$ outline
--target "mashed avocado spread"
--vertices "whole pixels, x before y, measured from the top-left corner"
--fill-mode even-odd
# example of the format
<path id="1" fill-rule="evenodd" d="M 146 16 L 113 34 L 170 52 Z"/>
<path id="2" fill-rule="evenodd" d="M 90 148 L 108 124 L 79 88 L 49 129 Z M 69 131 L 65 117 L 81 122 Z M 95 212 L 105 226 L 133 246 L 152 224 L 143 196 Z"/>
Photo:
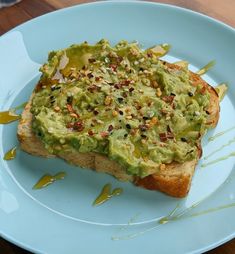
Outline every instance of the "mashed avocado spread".
<path id="1" fill-rule="evenodd" d="M 207 115 L 206 110 L 208 106 L 210 97 L 209 93 L 203 90 L 201 85 L 194 86 L 190 78 L 190 73 L 187 67 L 171 68 L 164 62 L 159 60 L 159 49 L 164 50 L 164 46 L 157 46 L 143 51 L 136 43 L 129 43 L 122 41 L 112 48 L 107 40 L 102 40 L 93 46 L 86 43 L 74 45 L 66 49 L 50 52 L 47 63 L 41 67 L 42 76 L 35 90 L 35 94 L 32 101 L 33 129 L 37 136 L 42 140 L 49 152 L 59 155 L 63 151 L 69 152 L 74 150 L 81 153 L 94 152 L 101 153 L 116 161 L 127 169 L 127 173 L 143 177 L 158 171 L 160 167 L 173 161 L 181 163 L 192 160 L 198 157 L 198 146 L 200 138 L 206 130 Z"/>

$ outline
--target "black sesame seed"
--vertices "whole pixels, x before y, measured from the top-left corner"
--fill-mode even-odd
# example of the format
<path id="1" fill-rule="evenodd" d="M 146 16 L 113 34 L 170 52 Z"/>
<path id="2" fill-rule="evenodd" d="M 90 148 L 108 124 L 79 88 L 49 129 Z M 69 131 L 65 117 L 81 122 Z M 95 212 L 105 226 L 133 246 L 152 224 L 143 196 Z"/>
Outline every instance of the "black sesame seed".
<path id="1" fill-rule="evenodd" d="M 127 138 L 128 134 L 126 134 L 128 133 L 124 134 L 124 138 Z"/>
<path id="2" fill-rule="evenodd" d="M 93 78 L 95 76 L 91 73 L 88 73 L 87 76 L 89 79 Z"/>
<path id="3" fill-rule="evenodd" d="M 128 96 L 127 92 L 123 92 L 122 96 L 125 98 Z"/>
<path id="4" fill-rule="evenodd" d="M 123 115 L 123 111 L 119 110 L 119 114 L 122 115 Z"/>
<path id="5" fill-rule="evenodd" d="M 73 98 L 72 96 L 68 96 L 67 98 L 67 102 L 68 104 L 72 104 Z"/>
<path id="6" fill-rule="evenodd" d="M 131 129 L 131 125 L 130 124 L 126 124 L 126 128 L 129 129 Z"/>
<path id="7" fill-rule="evenodd" d="M 110 133 L 112 131 L 114 127 L 112 126 L 114 125 L 109 125 L 108 130 Z"/>
<path id="8" fill-rule="evenodd" d="M 98 115 L 100 113 L 96 110 L 93 111 L 94 115 Z"/>
<path id="9" fill-rule="evenodd" d="M 51 101 L 52 100 L 55 98 L 52 94 L 50 97 Z"/>
<path id="10" fill-rule="evenodd" d="M 52 86 L 51 87 L 51 91 L 52 91 L 56 90 L 56 86 L 54 85 Z"/>
<path id="11" fill-rule="evenodd" d="M 147 136 L 143 134 L 141 134 L 142 139 L 143 138 L 147 138 Z"/>
<path id="12" fill-rule="evenodd" d="M 122 103 L 124 99 L 121 97 L 119 97 L 118 100 L 119 103 Z"/>
<path id="13" fill-rule="evenodd" d="M 193 95 L 193 93 L 192 92 L 188 92 L 188 94 L 191 98 Z"/>
<path id="14" fill-rule="evenodd" d="M 133 92 L 134 90 L 133 86 L 132 88 L 131 86 L 129 89 L 129 92 Z"/>
<path id="15" fill-rule="evenodd" d="M 182 142 L 187 142 L 187 139 L 183 137 L 181 139 Z"/>
<path id="16" fill-rule="evenodd" d="M 51 101 L 51 104 L 54 104 L 55 102 L 55 100 Z"/>
<path id="17" fill-rule="evenodd" d="M 150 118 L 145 116 L 144 115 L 143 120 L 148 120 Z"/>
<path id="18" fill-rule="evenodd" d="M 54 90 L 58 90 L 62 88 L 59 86 L 54 88 L 56 89 Z"/>
<path id="19" fill-rule="evenodd" d="M 177 96 L 173 93 L 170 93 L 171 96 Z"/>

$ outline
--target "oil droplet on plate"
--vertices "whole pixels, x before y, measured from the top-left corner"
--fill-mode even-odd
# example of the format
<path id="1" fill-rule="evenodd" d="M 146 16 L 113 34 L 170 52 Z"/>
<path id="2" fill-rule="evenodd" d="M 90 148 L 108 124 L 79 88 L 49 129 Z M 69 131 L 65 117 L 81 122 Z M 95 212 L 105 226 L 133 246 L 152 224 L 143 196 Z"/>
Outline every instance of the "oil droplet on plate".
<path id="1" fill-rule="evenodd" d="M 103 188 L 101 192 L 98 196 L 93 203 L 94 206 L 103 204 L 105 202 L 114 196 L 120 195 L 123 191 L 123 189 L 119 188 L 114 189 L 111 193 L 111 184 L 106 184 Z"/>
<path id="2" fill-rule="evenodd" d="M 44 188 L 56 181 L 59 180 L 63 180 L 66 175 L 66 173 L 64 172 L 60 172 L 55 175 L 47 174 L 46 174 L 40 178 L 40 179 L 33 187 L 33 189 L 39 189 Z"/>
<path id="3" fill-rule="evenodd" d="M 4 156 L 4 160 L 12 160 L 16 157 L 16 153 L 17 147 L 16 146 L 14 147 L 7 152 L 6 152 Z"/>

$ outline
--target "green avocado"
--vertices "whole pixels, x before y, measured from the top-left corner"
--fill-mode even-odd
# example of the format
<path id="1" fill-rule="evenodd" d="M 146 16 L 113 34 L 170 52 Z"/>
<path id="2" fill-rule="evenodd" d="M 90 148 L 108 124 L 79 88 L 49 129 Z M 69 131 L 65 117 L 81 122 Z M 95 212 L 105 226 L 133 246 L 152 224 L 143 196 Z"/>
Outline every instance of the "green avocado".
<path id="1" fill-rule="evenodd" d="M 207 128 L 206 124 L 207 118 L 206 109 L 209 104 L 210 96 L 208 92 L 201 93 L 200 86 L 194 87 L 190 80 L 190 74 L 187 66 L 176 69 L 169 69 L 164 62 L 159 60 L 159 54 L 151 49 L 156 49 L 160 46 L 145 50 L 141 49 L 137 43 L 119 42 L 116 46 L 112 47 L 107 40 L 102 40 L 93 46 L 85 42 L 77 45 L 73 45 L 66 49 L 51 52 L 46 63 L 40 69 L 42 73 L 40 80 L 35 90 L 35 94 L 32 101 L 33 130 L 42 141 L 50 153 L 57 154 L 64 150 L 68 152 L 76 150 L 81 153 L 94 152 L 101 153 L 116 161 L 126 168 L 128 174 L 143 177 L 158 171 L 161 164 L 167 164 L 174 161 L 181 163 L 192 160 L 198 156 L 197 149 L 198 141 Z M 163 54 L 167 53 L 163 49 Z"/>

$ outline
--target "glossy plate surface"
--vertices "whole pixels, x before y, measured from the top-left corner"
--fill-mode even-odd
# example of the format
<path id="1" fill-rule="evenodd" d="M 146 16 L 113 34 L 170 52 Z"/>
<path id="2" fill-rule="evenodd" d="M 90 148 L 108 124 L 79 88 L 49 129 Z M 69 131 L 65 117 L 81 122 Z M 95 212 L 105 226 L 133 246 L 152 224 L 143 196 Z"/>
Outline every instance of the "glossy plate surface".
<path id="1" fill-rule="evenodd" d="M 235 233 L 234 207 L 219 209 L 206 213 L 209 209 L 235 203 L 235 178 L 233 172 L 235 157 L 231 156 L 227 159 L 203 168 L 201 164 L 206 163 L 235 151 L 235 143 L 232 142 L 206 160 L 202 159 L 197 168 L 190 193 L 187 198 L 180 200 L 169 197 L 160 193 L 144 190 L 127 183 L 122 183 L 107 175 L 74 167 L 58 159 L 46 159 L 35 157 L 18 150 L 16 160 L 8 161 L 3 160 L 4 153 L 17 144 L 16 130 L 17 122 L 0 126 L 0 234 L 5 238 L 36 253 L 130 253 L 180 253 L 199 253 L 212 248 L 234 237 Z M 228 26 L 202 15 L 183 9 L 171 6 L 144 2 L 122 2 L 102 2 L 77 6 L 48 14 L 28 22 L 0 37 L 0 110 L 6 110 L 27 101 L 40 75 L 38 68 L 47 58 L 47 54 L 50 50 L 62 48 L 85 40 L 92 44 L 103 38 L 108 38 L 113 45 L 123 38 L 129 41 L 137 40 L 145 47 L 166 42 L 172 44 L 172 49 L 165 59 L 172 62 L 181 59 L 190 61 L 190 70 L 196 70 L 215 58 L 218 63 L 204 77 L 212 86 L 225 81 L 229 83 L 229 91 L 221 104 L 221 118 L 215 130 L 209 132 L 203 141 L 204 157 L 235 138 L 235 128 L 211 142 L 207 141 L 210 136 L 235 126 L 235 111 L 234 107 L 235 95 L 234 61 L 235 57 L 235 31 Z M 101 206 L 92 207 L 92 203 L 106 183 L 111 183 L 113 188 L 122 187 L 124 191 L 122 195 L 113 198 Z M 32 187 L 44 173 L 55 174 L 60 171 L 66 171 L 67 175 L 64 180 L 58 181 L 44 189 L 35 191 Z M 178 214 L 191 206 L 202 201 L 198 206 L 186 212 L 182 219 L 163 224 L 158 223 L 159 219 L 167 215 L 179 204 Z M 204 211 L 201 216 L 190 216 L 200 211 Z"/>

